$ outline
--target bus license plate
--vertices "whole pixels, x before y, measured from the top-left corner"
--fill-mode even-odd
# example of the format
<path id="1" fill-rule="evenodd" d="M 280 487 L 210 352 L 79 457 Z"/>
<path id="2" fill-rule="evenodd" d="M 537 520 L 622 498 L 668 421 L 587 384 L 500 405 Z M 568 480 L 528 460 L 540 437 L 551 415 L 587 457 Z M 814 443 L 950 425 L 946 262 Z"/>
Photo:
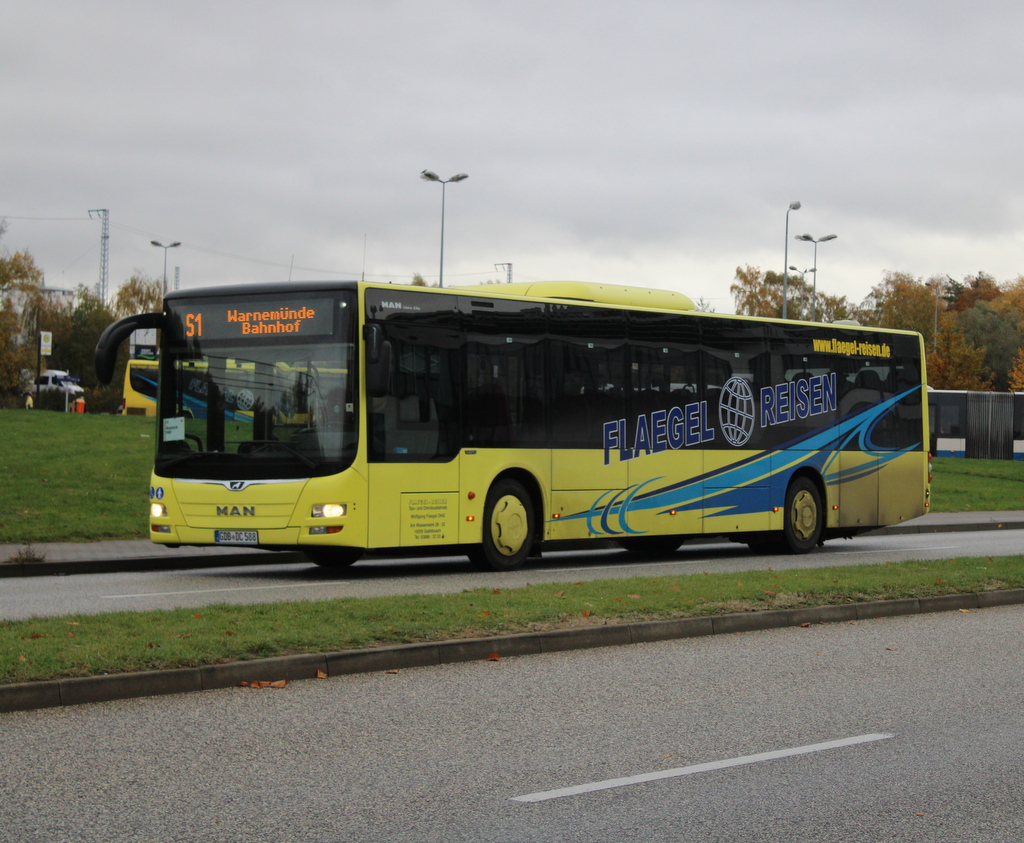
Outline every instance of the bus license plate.
<path id="1" fill-rule="evenodd" d="M 258 531 L 229 530 L 217 530 L 215 533 L 215 542 L 219 544 L 258 544 Z"/>

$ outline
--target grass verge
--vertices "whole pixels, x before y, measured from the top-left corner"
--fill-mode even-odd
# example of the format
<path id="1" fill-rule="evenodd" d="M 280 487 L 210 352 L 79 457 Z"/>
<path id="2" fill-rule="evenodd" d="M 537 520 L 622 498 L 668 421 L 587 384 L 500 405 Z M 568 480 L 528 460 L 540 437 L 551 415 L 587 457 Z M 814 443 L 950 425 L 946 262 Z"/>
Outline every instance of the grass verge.
<path id="1" fill-rule="evenodd" d="M 318 653 L 404 643 L 478 637 L 570 627 L 949 594 L 1024 587 L 1024 555 L 896 563 L 803 570 L 759 571 L 534 585 L 515 589 L 481 589 L 449 595 L 415 595 L 381 598 L 357 598 L 244 606 L 221 604 L 184 609 L 0 621 L 0 684 L 94 675 L 177 668 L 300 653 Z"/>
<path id="2" fill-rule="evenodd" d="M 941 458 L 933 459 L 932 512 L 963 512 L 1008 511 L 1024 510 L 1024 461 Z"/>

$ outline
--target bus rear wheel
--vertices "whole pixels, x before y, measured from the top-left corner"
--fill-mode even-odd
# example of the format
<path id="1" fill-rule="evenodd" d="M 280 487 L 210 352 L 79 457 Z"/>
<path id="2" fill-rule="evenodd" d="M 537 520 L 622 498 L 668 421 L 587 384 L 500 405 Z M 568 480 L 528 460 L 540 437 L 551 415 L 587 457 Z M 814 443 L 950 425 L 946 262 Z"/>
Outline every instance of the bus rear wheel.
<path id="1" fill-rule="evenodd" d="M 303 551 L 307 557 L 318 566 L 328 569 L 341 569 L 349 567 L 361 558 L 363 550 L 359 548 L 343 547 L 326 547 L 307 548 Z"/>
<path id="2" fill-rule="evenodd" d="M 819 543 L 823 528 L 823 513 L 820 493 L 815 483 L 807 477 L 798 477 L 789 486 L 786 497 L 784 526 L 785 544 L 791 553 L 802 554 L 809 552 Z"/>
<path id="3" fill-rule="evenodd" d="M 533 544 L 535 515 L 530 495 L 520 482 L 510 479 L 504 479 L 494 484 L 488 494 L 485 505 L 481 544 L 470 549 L 468 555 L 475 566 L 483 570 L 506 571 L 520 569 L 529 555 Z"/>

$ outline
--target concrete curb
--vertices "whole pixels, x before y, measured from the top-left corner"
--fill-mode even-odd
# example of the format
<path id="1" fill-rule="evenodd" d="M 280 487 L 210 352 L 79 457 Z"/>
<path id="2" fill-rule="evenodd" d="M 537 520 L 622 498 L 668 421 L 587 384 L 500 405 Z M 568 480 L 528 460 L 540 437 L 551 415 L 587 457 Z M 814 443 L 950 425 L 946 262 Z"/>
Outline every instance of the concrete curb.
<path id="1" fill-rule="evenodd" d="M 1024 520 L 1020 519 L 1012 520 L 1008 519 L 1003 521 L 967 521 L 945 524 L 907 524 L 882 527 L 864 534 L 869 536 L 920 534 L 1001 530 L 1015 530 L 1024 529 Z"/>
<path id="2" fill-rule="evenodd" d="M 0 713 L 232 687 L 244 682 L 309 679 L 483 660 L 494 654 L 501 658 L 590 648 L 627 645 L 704 636 L 927 613 L 1024 604 L 1024 588 L 1008 590 L 756 612 L 580 628 L 475 639 L 465 639 L 319 654 L 296 655 L 173 670 L 77 678 L 0 686 Z"/>

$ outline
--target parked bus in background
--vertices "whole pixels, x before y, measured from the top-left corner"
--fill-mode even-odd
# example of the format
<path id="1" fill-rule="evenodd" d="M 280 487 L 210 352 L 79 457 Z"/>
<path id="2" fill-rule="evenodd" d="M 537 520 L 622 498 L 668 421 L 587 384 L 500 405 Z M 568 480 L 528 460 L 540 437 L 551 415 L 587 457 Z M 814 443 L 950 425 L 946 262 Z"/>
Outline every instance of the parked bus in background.
<path id="1" fill-rule="evenodd" d="M 108 327 L 96 349 L 97 375 L 109 382 L 119 342 L 139 328 L 160 328 L 158 439 L 151 489 L 151 539 L 167 545 L 237 545 L 302 551 L 322 566 L 350 565 L 367 550 L 465 551 L 479 567 L 508 571 L 563 541 L 609 540 L 636 552 L 669 552 L 693 536 L 724 536 L 760 551 L 806 552 L 828 539 L 846 537 L 924 514 L 929 498 L 928 426 L 921 336 L 916 333 L 700 313 L 687 297 L 669 291 L 569 282 L 547 282 L 439 290 L 356 282 L 290 283 L 169 292 L 162 312 L 126 318 Z M 205 393 L 202 417 L 190 405 L 196 391 Z"/>
<path id="2" fill-rule="evenodd" d="M 157 379 L 158 365 L 155 359 L 130 359 L 126 366 L 123 391 L 122 412 L 128 415 L 141 415 L 155 417 L 157 401 Z"/>
<path id="3" fill-rule="evenodd" d="M 1024 394 L 954 390 L 929 390 L 928 394 L 931 450 L 935 456 L 944 457 L 1013 460 L 1024 460 Z"/>

